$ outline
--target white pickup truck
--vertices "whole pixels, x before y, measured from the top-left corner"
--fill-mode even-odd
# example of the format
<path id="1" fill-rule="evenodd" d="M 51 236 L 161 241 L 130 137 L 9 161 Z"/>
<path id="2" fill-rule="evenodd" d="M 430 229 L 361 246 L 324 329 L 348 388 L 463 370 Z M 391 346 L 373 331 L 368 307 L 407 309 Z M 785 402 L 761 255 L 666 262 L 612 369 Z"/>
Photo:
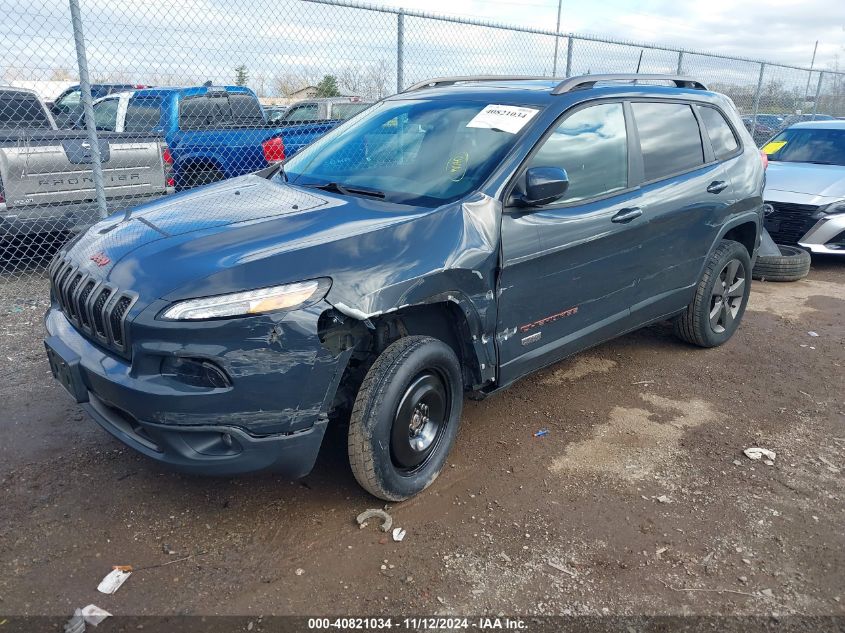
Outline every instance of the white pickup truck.
<path id="1" fill-rule="evenodd" d="M 34 234 L 79 232 L 99 218 L 92 172 L 92 154 L 85 130 L 58 130 L 48 109 L 34 91 L 17 88 L 0 87 L 0 244 Z M 114 133 L 99 133 L 98 137 L 103 170 L 107 206 L 110 213 L 154 199 L 173 192 L 172 161 L 167 147 L 160 138 Z"/>

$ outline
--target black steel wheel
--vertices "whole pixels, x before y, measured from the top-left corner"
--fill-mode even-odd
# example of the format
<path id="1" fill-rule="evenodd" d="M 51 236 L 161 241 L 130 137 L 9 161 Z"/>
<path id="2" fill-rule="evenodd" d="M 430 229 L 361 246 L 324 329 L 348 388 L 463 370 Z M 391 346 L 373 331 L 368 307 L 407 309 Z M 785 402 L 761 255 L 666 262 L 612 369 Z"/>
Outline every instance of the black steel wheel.
<path id="1" fill-rule="evenodd" d="M 453 350 L 443 342 L 428 336 L 409 336 L 394 342 L 377 359 L 367 373 L 356 398 L 350 421 L 348 436 L 348 453 L 353 474 L 362 487 L 378 498 L 394 501 L 406 499 L 422 491 L 436 479 L 443 466 L 457 434 L 462 407 L 463 385 L 460 364 Z"/>

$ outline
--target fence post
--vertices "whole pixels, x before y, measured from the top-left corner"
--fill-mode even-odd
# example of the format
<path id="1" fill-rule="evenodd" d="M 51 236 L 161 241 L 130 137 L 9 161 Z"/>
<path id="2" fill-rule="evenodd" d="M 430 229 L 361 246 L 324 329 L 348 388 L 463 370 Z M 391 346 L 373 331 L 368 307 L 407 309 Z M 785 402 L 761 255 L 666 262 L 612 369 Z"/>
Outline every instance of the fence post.
<path id="1" fill-rule="evenodd" d="M 567 53 L 566 68 L 565 77 L 571 77 L 572 54 L 574 43 L 575 38 L 569 35 L 567 45 Z"/>
<path id="2" fill-rule="evenodd" d="M 397 68 L 396 73 L 397 89 L 397 93 L 402 92 L 404 85 L 404 11 L 400 8 L 397 15 Z"/>
<path id="3" fill-rule="evenodd" d="M 679 50 L 678 57 L 676 73 L 678 75 L 682 75 L 682 68 L 683 64 L 684 52 Z"/>
<path id="4" fill-rule="evenodd" d="M 557 73 L 558 55 L 559 47 L 560 31 L 560 27 L 562 7 L 562 0 L 559 0 L 558 4 L 557 19 L 555 35 L 555 42 L 552 77 L 555 77 Z"/>
<path id="5" fill-rule="evenodd" d="M 93 107 L 82 23 L 78 0 L 69 0 L 72 25 L 80 80 L 81 97 L 92 164 L 92 172 L 97 204 L 100 217 L 104 218 L 108 216 L 100 150 L 94 118 Z"/>
<path id="6" fill-rule="evenodd" d="M 819 77 L 813 107 L 813 120 L 815 120 L 815 115 L 817 114 L 818 104 L 819 99 L 822 85 L 824 72 L 819 72 Z"/>
<path id="7" fill-rule="evenodd" d="M 766 63 L 760 63 L 760 68 L 757 86 L 753 102 L 753 109 L 752 126 L 752 137 L 756 128 L 756 122 L 759 109 L 764 74 Z"/>

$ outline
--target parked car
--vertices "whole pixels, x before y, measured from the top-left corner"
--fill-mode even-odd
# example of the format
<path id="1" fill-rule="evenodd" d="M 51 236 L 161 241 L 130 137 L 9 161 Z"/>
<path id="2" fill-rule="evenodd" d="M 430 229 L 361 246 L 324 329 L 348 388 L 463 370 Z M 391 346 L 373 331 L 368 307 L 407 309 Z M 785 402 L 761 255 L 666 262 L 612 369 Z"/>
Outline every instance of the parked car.
<path id="1" fill-rule="evenodd" d="M 775 136 L 763 149 L 769 161 L 764 199 L 772 207 L 765 219 L 765 226 L 776 243 L 793 246 L 797 245 L 814 253 L 845 255 L 845 121 L 824 120 L 796 124 Z"/>
<path id="2" fill-rule="evenodd" d="M 72 128 L 82 115 L 81 86 L 75 84 L 62 92 L 52 103 L 48 104 L 59 128 Z M 133 90 L 148 87 L 141 84 L 91 84 L 92 99 L 95 100 L 113 93 Z"/>
<path id="3" fill-rule="evenodd" d="M 360 97 L 333 97 L 331 98 L 322 98 L 297 102 L 290 106 L 279 122 L 284 124 L 310 121 L 343 120 L 348 119 L 369 107 L 374 102 L 365 100 Z"/>
<path id="4" fill-rule="evenodd" d="M 798 123 L 817 121 L 824 121 L 835 120 L 835 117 L 825 114 L 797 114 L 784 117 L 779 128 L 775 131 L 779 132 Z"/>
<path id="5" fill-rule="evenodd" d="M 184 88 L 154 88 L 110 95 L 100 99 L 94 105 L 94 116 L 98 129 L 120 131 L 129 134 L 160 135 L 169 147 L 173 160 L 173 173 L 177 191 L 256 171 L 292 155 L 337 125 L 340 121 L 324 121 L 280 126 L 269 124 L 254 92 L 248 88 L 237 86 L 200 86 Z"/>
<path id="6" fill-rule="evenodd" d="M 129 446 L 161 462 L 194 472 L 228 474 L 270 467 L 298 477 L 312 470 L 328 422 L 347 424 L 351 469 L 362 486 L 381 499 L 405 500 L 430 485 L 441 471 L 459 428 L 464 393 L 483 398 L 560 359 L 658 320 L 673 319 L 678 337 L 702 348 L 725 344 L 736 330 L 745 310 L 762 221 L 763 160 L 729 99 L 688 78 L 642 75 L 591 75 L 562 81 L 464 77 L 430 80 L 375 104 L 278 166 L 135 209 L 131 217 L 103 221 L 57 257 L 51 269 L 52 303 L 46 317 L 48 357 L 55 376 L 98 423 Z M 631 82 L 668 81 L 672 87 Z"/>
<path id="7" fill-rule="evenodd" d="M 753 115 L 747 115 L 742 117 L 742 121 L 746 128 L 751 134 L 753 139 L 757 145 L 760 145 L 782 128 L 783 117 L 777 115 L 767 114 L 758 114 L 756 118 L 756 123 Z"/>
<path id="8" fill-rule="evenodd" d="M 0 242 L 37 233 L 80 231 L 98 219 L 91 165 L 92 157 L 86 132 L 74 130 L 57 130 L 51 114 L 34 91 L 16 88 L 0 88 Z M 100 137 L 100 152 L 104 170 L 106 199 L 111 212 L 173 192 L 170 159 L 166 146 L 155 136 L 141 135 L 129 140 L 121 135 L 105 134 Z"/>
<path id="9" fill-rule="evenodd" d="M 264 106 L 263 109 L 268 123 L 272 125 L 278 124 L 284 117 L 289 108 L 288 106 Z"/>

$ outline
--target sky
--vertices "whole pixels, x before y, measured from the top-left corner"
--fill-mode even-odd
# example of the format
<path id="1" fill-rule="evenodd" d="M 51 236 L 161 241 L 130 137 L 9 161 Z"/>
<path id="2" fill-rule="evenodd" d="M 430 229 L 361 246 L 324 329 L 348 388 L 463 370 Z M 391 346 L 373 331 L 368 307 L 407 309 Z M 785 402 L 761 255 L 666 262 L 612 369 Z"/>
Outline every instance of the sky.
<path id="1" fill-rule="evenodd" d="M 602 0 L 598 2 L 563 0 L 561 31 L 603 36 L 630 41 L 661 44 L 757 59 L 766 59 L 796 66 L 810 66 L 815 40 L 819 41 L 816 66 L 832 66 L 836 53 L 840 55 L 840 64 L 845 63 L 845 0 Z M 523 25 L 537 28 L 555 30 L 558 2 L 554 0 L 379 0 L 377 4 Z"/>
<path id="2" fill-rule="evenodd" d="M 554 37 L 406 17 L 403 64 L 397 64 L 397 20 L 394 14 L 357 8 L 342 8 L 298 0 L 80 0 L 91 74 L 94 80 L 161 85 L 191 85 L 210 80 L 217 84 L 232 83 L 237 66 L 248 66 L 251 86 L 262 96 L 283 95 L 282 85 L 311 86 L 328 74 L 351 79 L 340 86 L 351 94 L 382 95 L 420 80 L 443 75 L 488 74 L 563 76 L 569 47 L 563 38 L 555 58 Z M 602 0 L 594 2 L 563 0 L 561 31 L 638 43 L 650 43 L 805 67 L 810 64 L 815 40 L 820 40 L 816 68 L 830 68 L 841 54 L 840 68 L 845 70 L 845 0 Z M 67 5 L 53 0 L 0 0 L 0 37 L 7 46 L 0 62 L 0 81 L 75 79 L 76 60 Z M 558 0 L 376 0 L 371 3 L 445 15 L 454 15 L 554 31 Z M 570 73 L 635 72 L 674 73 L 679 62 L 675 52 L 574 40 Z M 717 83 L 756 87 L 759 74 L 759 64 L 685 55 L 681 72 L 711 84 Z M 777 82 L 787 90 L 812 93 L 819 76 L 769 64 L 764 83 Z"/>

